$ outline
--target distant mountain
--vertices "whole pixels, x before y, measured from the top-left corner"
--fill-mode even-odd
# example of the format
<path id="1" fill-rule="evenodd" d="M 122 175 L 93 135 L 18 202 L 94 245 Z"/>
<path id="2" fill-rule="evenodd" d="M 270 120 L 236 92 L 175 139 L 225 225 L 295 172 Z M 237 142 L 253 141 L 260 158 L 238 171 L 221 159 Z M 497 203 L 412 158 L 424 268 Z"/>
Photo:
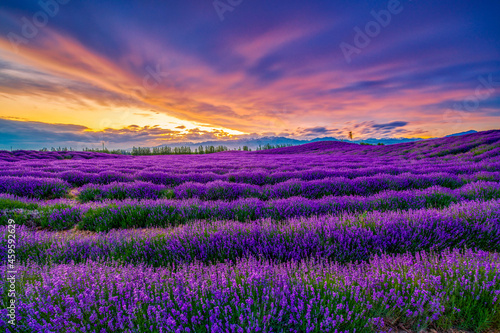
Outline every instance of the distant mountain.
<path id="1" fill-rule="evenodd" d="M 310 143 L 314 142 L 325 141 L 343 141 L 332 137 L 323 137 L 321 138 L 316 138 L 308 141 L 304 141 Z"/>
<path id="2" fill-rule="evenodd" d="M 457 133 L 446 136 L 447 137 L 451 137 L 464 135 L 478 133 L 477 131 L 473 130 L 469 130 L 469 131 Z"/>
<path id="3" fill-rule="evenodd" d="M 358 143 L 362 142 L 366 143 L 375 144 L 382 143 L 388 145 L 397 144 L 402 143 L 420 141 L 425 139 L 419 138 L 388 138 L 384 139 L 384 138 L 380 139 L 372 138 L 368 138 L 370 139 L 359 140 L 355 140 L 352 142 Z"/>
<path id="4" fill-rule="evenodd" d="M 259 145 L 263 146 L 268 144 L 273 145 L 298 145 L 323 141 L 343 141 L 333 137 L 322 137 L 309 140 L 302 140 L 283 137 L 262 137 L 260 138 L 230 140 L 220 140 L 206 141 L 198 143 L 190 142 L 181 142 L 162 145 L 157 147 L 174 147 L 187 146 L 192 148 L 196 148 L 200 146 L 218 146 L 220 145 L 225 146 L 231 149 L 247 146 L 252 149 L 256 149 Z M 364 142 L 372 144 L 376 144 L 380 142 L 386 144 L 392 144 L 416 141 L 423 139 L 393 138 L 382 139 L 370 138 L 369 139 L 357 140 L 353 140 L 348 142 L 359 143 Z"/>
<path id="5" fill-rule="evenodd" d="M 161 145 L 157 147 L 174 147 L 187 146 L 192 148 L 196 148 L 200 146 L 225 146 L 231 149 L 246 146 L 253 149 L 257 148 L 259 145 L 263 146 L 267 144 L 274 145 L 286 145 L 298 145 L 311 142 L 306 140 L 300 140 L 283 137 L 262 137 L 258 138 L 243 139 L 231 140 L 220 140 L 206 141 L 197 143 L 189 142 L 181 142 L 169 144 Z M 339 140 L 332 138 L 327 138 L 331 140 L 339 141 Z M 322 141 L 323 139 L 318 140 Z"/>
<path id="6" fill-rule="evenodd" d="M 196 148 L 200 146 L 225 146 L 231 149 L 237 149 L 241 147 L 246 146 L 254 150 L 259 146 L 263 146 L 268 144 L 276 146 L 277 145 L 298 145 L 322 141 L 343 141 L 333 137 L 320 137 L 308 140 L 302 140 L 284 137 L 279 137 L 267 136 L 269 137 L 252 138 L 232 140 L 220 140 L 206 141 L 197 143 L 193 142 L 181 142 L 161 145 L 156 147 L 178 147 L 185 146 L 193 148 Z M 388 145 L 419 141 L 425 139 L 419 138 L 369 138 L 365 139 L 350 140 L 347 142 L 376 144 L 381 143 Z M 448 135 L 448 137 L 477 133 L 475 130 Z M 132 149 L 126 149 L 130 151 Z"/>

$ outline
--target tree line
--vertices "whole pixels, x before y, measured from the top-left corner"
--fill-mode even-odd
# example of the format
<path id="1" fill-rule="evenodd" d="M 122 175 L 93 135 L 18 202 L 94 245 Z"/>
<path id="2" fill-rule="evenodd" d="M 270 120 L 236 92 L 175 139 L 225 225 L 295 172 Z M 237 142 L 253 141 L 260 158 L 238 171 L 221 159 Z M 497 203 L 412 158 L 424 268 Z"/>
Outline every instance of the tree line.
<path id="1" fill-rule="evenodd" d="M 161 147 L 155 147 L 151 148 L 147 147 L 133 147 L 132 150 L 131 155 L 135 156 L 150 155 L 173 155 L 196 154 L 207 154 L 221 152 L 225 151 L 229 151 L 229 148 L 221 145 L 222 146 L 200 146 L 194 149 L 188 146 L 172 147 L 165 146 Z"/>
<path id="2" fill-rule="evenodd" d="M 97 148 L 83 148 L 82 151 L 112 154 L 140 156 L 147 155 L 175 155 L 198 154 L 209 154 L 227 151 L 231 151 L 227 146 L 220 145 L 218 146 L 204 146 L 200 145 L 199 147 L 193 149 L 189 146 L 171 147 L 166 146 L 160 147 L 133 147 L 131 151 L 120 149 L 111 150 L 105 147 L 101 149 Z M 258 151 L 296 146 L 293 144 L 279 144 L 273 145 L 269 144 L 260 145 L 254 150 Z M 52 151 L 62 152 L 77 151 L 72 148 L 62 147 L 56 147 L 58 148 L 51 147 L 50 150 L 47 148 L 40 149 L 39 151 Z M 231 149 L 234 151 L 251 151 L 253 150 L 246 145 L 242 147 Z M 375 145 L 369 143 L 361 142 L 360 145 Z M 384 145 L 383 143 L 379 143 L 376 145 Z"/>

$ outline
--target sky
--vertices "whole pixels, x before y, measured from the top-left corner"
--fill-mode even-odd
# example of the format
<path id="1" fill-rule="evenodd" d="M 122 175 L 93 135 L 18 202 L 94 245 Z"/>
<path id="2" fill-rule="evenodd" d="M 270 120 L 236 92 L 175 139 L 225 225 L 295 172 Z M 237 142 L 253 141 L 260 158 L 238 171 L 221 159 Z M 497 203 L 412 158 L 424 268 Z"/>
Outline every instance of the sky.
<path id="1" fill-rule="evenodd" d="M 151 1 L 104 0 L 96 1 L 70 0 L 3 0 L 0 5 L 0 149 L 69 146 L 76 148 L 100 146 L 103 141 L 107 147 L 149 146 L 184 141 L 194 142 L 268 136 L 281 136 L 304 139 L 319 137 L 345 138 L 351 130 L 356 138 L 437 137 L 473 129 L 479 131 L 500 128 L 500 2 L 496 0 L 472 1 L 448 0 L 437 1 L 425 0 L 354 1 L 342 0 L 231 0 Z"/>

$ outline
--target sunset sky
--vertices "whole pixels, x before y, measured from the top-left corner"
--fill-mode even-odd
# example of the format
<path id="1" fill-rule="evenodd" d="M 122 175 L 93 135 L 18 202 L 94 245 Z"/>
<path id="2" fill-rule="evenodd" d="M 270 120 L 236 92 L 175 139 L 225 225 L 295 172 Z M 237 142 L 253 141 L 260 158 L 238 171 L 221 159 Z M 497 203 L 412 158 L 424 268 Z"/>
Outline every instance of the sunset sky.
<path id="1" fill-rule="evenodd" d="M 500 4 L 498 0 L 476 1 L 442 0 L 339 1 L 335 0 L 242 0 L 142 1 L 112 0 L 94 1 L 72 0 L 3 0 L 0 5 L 0 149 L 60 146 L 89 147 L 104 141 L 108 147 L 126 148 L 136 145 L 148 146 L 180 141 L 196 141 L 265 136 L 284 136 L 296 138 L 332 137 L 343 138 L 352 130 L 357 138 L 407 137 L 436 137 L 472 129 L 479 130 L 500 129 Z"/>

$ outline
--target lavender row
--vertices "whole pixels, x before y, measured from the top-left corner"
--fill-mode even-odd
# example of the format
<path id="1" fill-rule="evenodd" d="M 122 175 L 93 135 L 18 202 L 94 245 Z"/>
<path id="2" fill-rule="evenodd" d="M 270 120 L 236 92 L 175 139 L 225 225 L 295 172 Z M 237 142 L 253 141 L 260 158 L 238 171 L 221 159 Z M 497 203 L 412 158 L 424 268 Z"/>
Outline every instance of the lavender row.
<path id="1" fill-rule="evenodd" d="M 12 208 L 29 208 L 36 209 L 37 207 L 52 206 L 67 206 L 69 207 L 77 204 L 77 201 L 68 198 L 48 199 L 50 200 L 32 198 L 23 196 L 18 196 L 10 194 L 4 193 L 0 193 L 0 209 Z M 19 207 L 14 206 L 19 205 Z"/>
<path id="2" fill-rule="evenodd" d="M 248 197 L 254 197 L 264 200 L 279 198 L 287 198 L 297 196 L 314 199 L 320 198 L 325 196 L 360 195 L 366 196 L 387 190 L 403 190 L 427 188 L 436 185 L 448 188 L 458 188 L 468 182 L 484 179 L 500 181 L 500 173 L 493 173 L 486 175 L 482 173 L 459 177 L 460 176 L 444 173 L 433 173 L 435 174 L 421 175 L 405 174 L 394 176 L 385 174 L 366 177 L 359 177 L 352 179 L 341 177 L 309 181 L 304 181 L 296 179 L 292 179 L 273 185 L 269 185 L 262 187 L 255 185 L 217 181 L 204 184 L 200 183 L 188 182 L 173 188 L 174 197 L 178 199 L 198 198 L 204 200 L 233 200 Z"/>
<path id="3" fill-rule="evenodd" d="M 280 264 L 252 258 L 208 266 L 196 263 L 171 269 L 92 262 L 40 267 L 32 265 L 18 267 L 16 309 L 17 326 L 7 328 L 13 332 L 277 332 L 354 332 L 387 331 L 386 323 L 401 324 L 419 331 L 428 328 L 456 328 L 477 331 L 493 328 L 500 308 L 500 255 L 486 252 L 466 250 L 464 254 L 457 251 L 446 251 L 439 255 L 420 253 L 415 256 L 406 255 L 374 257 L 370 262 L 344 266 L 333 263 L 305 261 Z M 1 270 L 2 289 L 9 287 L 5 265 Z M 3 307 L 0 311 L 1 318 L 7 318 L 10 309 Z M 6 293 L 2 293 L 4 305 L 8 301 Z M 3 319 L 0 323 L 5 329 L 7 323 Z"/>
<path id="4" fill-rule="evenodd" d="M 17 224 L 22 224 L 34 227 L 40 227 L 49 228 L 55 230 L 60 230 L 70 228 L 80 220 L 83 211 L 88 208 L 92 207 L 92 203 L 86 204 L 82 204 L 76 209 L 69 209 L 78 203 L 76 201 L 66 198 L 43 200 L 0 193 L 0 225 L 7 225 L 9 219 L 15 220 Z"/>
<path id="5" fill-rule="evenodd" d="M 168 187 L 140 181 L 139 182 L 125 183 L 114 182 L 107 185 L 88 184 L 79 189 L 77 197 L 80 202 L 97 201 L 102 201 L 107 199 L 116 200 L 123 200 L 128 198 L 139 199 L 149 199 L 172 198 L 174 194 Z"/>
<path id="6" fill-rule="evenodd" d="M 161 227 L 182 224 L 190 220 L 204 219 L 209 220 L 218 220 L 222 219 L 243 221 L 270 218 L 274 220 L 282 220 L 296 216 L 306 216 L 376 210 L 400 210 L 447 207 L 452 203 L 470 200 L 488 200 L 500 198 L 500 184 L 491 182 L 478 182 L 465 185 L 455 191 L 437 186 L 422 190 L 394 191 L 386 191 L 367 197 L 358 196 L 324 197 L 320 199 L 309 199 L 298 197 L 265 201 L 257 199 L 240 199 L 233 201 L 201 201 L 193 199 L 180 201 L 172 200 L 145 200 L 139 201 L 127 200 L 92 209 L 86 210 L 82 217 L 79 227 L 86 230 L 99 231 L 105 231 L 117 228 L 134 228 Z"/>
<path id="7" fill-rule="evenodd" d="M 500 173 L 495 173 L 486 177 L 481 173 L 465 177 L 460 177 L 444 173 L 424 175 L 419 176 L 408 174 L 397 176 L 379 175 L 371 177 L 360 177 L 352 180 L 340 177 L 314 181 L 304 181 L 293 179 L 282 183 L 262 187 L 255 185 L 217 181 L 204 184 L 189 182 L 178 186 L 171 190 L 164 186 L 146 182 L 120 183 L 116 182 L 107 185 L 89 184 L 79 189 L 78 198 L 81 202 L 94 201 L 101 201 L 107 199 L 113 199 L 117 200 L 126 198 L 149 199 L 158 199 L 164 197 L 180 199 L 198 198 L 202 200 L 231 200 L 252 197 L 264 200 L 279 198 L 288 198 L 294 196 L 302 196 L 308 198 L 319 198 L 329 195 L 367 195 L 377 193 L 384 190 L 398 190 L 423 188 L 438 185 L 449 188 L 457 188 L 469 181 L 486 178 L 491 180 L 500 181 Z"/>
<path id="8" fill-rule="evenodd" d="M 60 198 L 66 196 L 70 186 L 67 182 L 59 179 L 26 177 L 0 177 L 0 193 L 5 193 L 20 196 L 42 199 L 49 199 Z"/>
<path id="9" fill-rule="evenodd" d="M 302 218 L 291 218 L 281 225 L 269 220 L 246 223 L 231 221 L 201 221 L 171 229 L 127 230 L 117 230 L 101 234 L 57 234 L 45 231 L 35 231 L 19 225 L 16 231 L 17 239 L 16 257 L 19 262 L 55 263 L 59 264 L 91 260 L 110 259 L 126 263 L 143 264 L 156 267 L 195 262 L 213 263 L 253 256 L 275 261 L 301 260 L 319 258 L 340 262 L 366 261 L 375 255 L 425 251 L 442 251 L 449 248 L 473 248 L 496 252 L 500 251 L 500 200 L 487 202 L 470 202 L 453 205 L 443 210 L 422 210 L 403 212 L 373 212 L 362 214 L 348 214 L 341 217 L 329 216 Z M 0 227 L 0 257 L 7 254 L 6 227 Z"/>

